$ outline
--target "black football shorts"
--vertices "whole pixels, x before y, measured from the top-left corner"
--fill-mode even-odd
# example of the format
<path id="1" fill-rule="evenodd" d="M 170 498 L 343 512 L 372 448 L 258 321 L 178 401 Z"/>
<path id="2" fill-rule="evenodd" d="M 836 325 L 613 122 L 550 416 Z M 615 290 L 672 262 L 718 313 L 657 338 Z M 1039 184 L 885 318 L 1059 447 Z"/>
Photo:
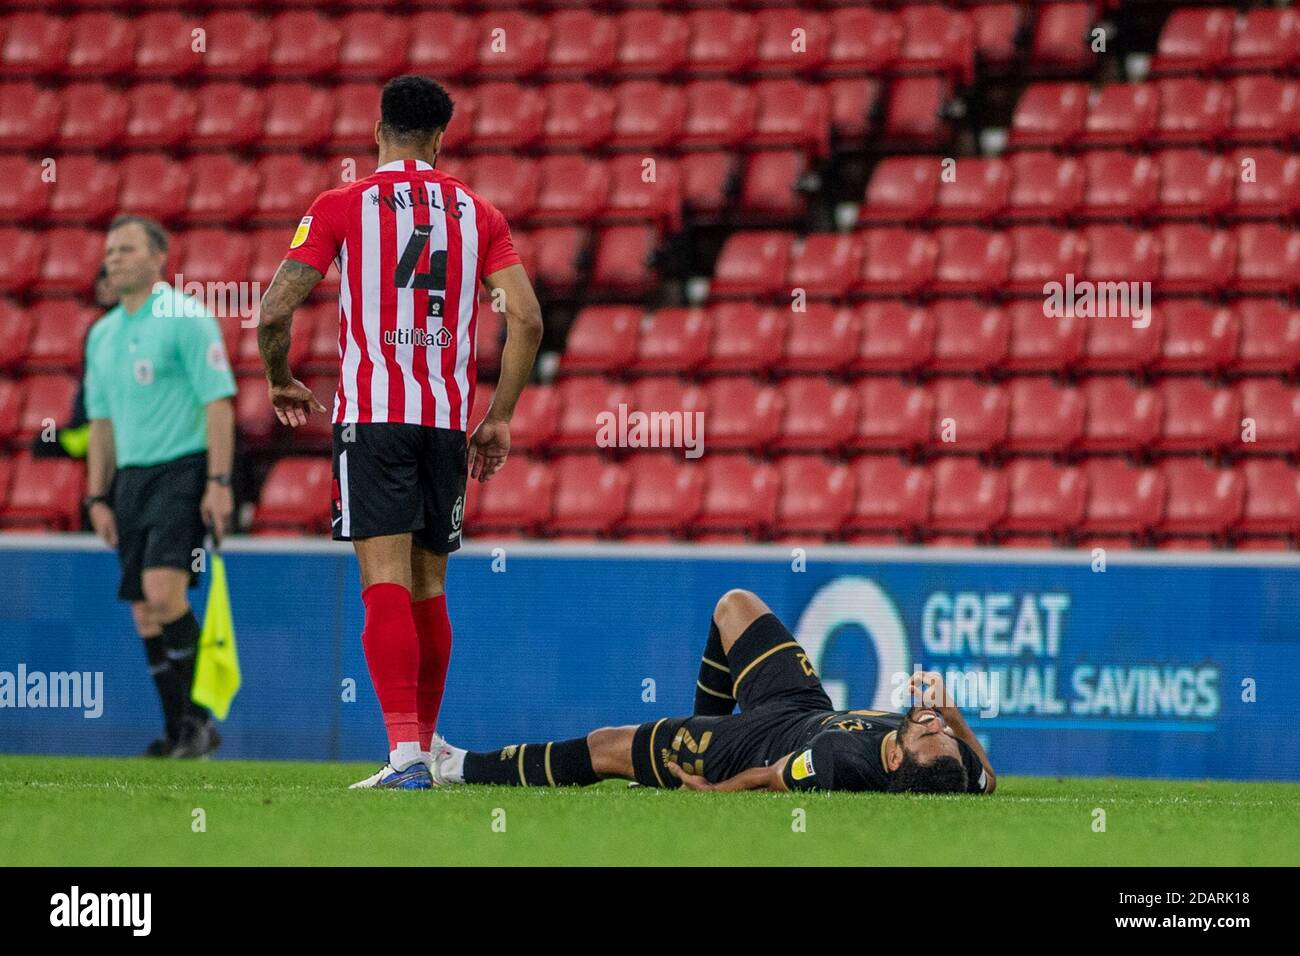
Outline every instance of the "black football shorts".
<path id="1" fill-rule="evenodd" d="M 202 547 L 206 533 L 200 509 L 207 482 L 207 452 L 200 452 L 156 465 L 122 467 L 115 472 L 111 492 L 111 504 L 118 531 L 118 553 L 121 572 L 118 597 L 135 603 L 144 599 L 142 572 L 150 568 L 175 568 L 189 573 L 191 588 L 197 583 L 198 575 L 194 570 L 196 551 Z"/>
<path id="2" fill-rule="evenodd" d="M 401 423 L 333 424 L 333 494 L 332 535 L 335 540 L 351 540 L 411 532 L 415 543 L 433 553 L 450 553 L 460 547 L 468 471 L 466 434 L 462 431 Z"/>

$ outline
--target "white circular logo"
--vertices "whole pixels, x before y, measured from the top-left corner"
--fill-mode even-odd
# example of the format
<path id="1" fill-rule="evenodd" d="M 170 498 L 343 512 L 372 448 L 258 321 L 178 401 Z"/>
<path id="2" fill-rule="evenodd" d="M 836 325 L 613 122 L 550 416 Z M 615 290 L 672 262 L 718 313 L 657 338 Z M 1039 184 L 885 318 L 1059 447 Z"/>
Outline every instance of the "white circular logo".
<path id="1" fill-rule="evenodd" d="M 451 516 L 453 531 L 458 531 L 461 527 L 463 518 L 464 504 L 464 496 L 459 496 L 456 500 L 452 509 Z"/>

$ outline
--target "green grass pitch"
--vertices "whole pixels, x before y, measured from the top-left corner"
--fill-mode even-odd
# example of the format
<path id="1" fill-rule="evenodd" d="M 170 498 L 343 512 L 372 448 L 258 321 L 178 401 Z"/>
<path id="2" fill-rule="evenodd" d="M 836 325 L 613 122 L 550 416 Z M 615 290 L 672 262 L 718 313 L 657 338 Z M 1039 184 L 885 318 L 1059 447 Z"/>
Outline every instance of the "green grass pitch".
<path id="1" fill-rule="evenodd" d="M 993 798 L 833 794 L 702 794 L 634 789 L 613 781 L 588 789 L 447 788 L 430 792 L 348 792 L 347 784 L 373 771 L 370 765 L 224 761 L 191 763 L 119 759 L 0 757 L 0 865 L 624 865 L 839 864 L 862 865 L 1300 865 L 1300 785 L 1006 777 Z M 1095 808 L 1105 810 L 1105 832 L 1093 832 Z M 200 808 L 207 832 L 194 832 Z"/>

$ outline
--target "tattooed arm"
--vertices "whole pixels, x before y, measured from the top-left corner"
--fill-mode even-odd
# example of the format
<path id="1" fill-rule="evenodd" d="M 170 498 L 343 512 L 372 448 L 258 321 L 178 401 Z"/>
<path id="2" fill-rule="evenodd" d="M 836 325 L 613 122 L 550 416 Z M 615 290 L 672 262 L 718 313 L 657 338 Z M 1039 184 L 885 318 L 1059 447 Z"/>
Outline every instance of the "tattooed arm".
<path id="1" fill-rule="evenodd" d="M 307 387 L 293 377 L 288 364 L 293 311 L 304 301 L 324 275 L 310 266 L 292 259 L 284 259 L 261 301 L 258 331 L 258 342 L 268 382 L 268 393 L 278 419 L 292 428 L 305 424 L 307 414 L 312 410 L 324 412 L 324 408 Z"/>

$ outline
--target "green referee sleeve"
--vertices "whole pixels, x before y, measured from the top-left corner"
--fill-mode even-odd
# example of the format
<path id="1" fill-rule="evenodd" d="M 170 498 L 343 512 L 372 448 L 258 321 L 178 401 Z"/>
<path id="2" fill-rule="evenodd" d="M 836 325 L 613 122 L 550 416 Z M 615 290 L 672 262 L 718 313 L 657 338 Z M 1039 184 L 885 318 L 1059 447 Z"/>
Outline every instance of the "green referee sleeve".
<path id="1" fill-rule="evenodd" d="M 237 390 L 217 320 L 208 315 L 185 314 L 176 317 L 177 344 L 181 360 L 195 395 L 200 403 L 205 405 L 216 400 L 233 396 Z"/>

